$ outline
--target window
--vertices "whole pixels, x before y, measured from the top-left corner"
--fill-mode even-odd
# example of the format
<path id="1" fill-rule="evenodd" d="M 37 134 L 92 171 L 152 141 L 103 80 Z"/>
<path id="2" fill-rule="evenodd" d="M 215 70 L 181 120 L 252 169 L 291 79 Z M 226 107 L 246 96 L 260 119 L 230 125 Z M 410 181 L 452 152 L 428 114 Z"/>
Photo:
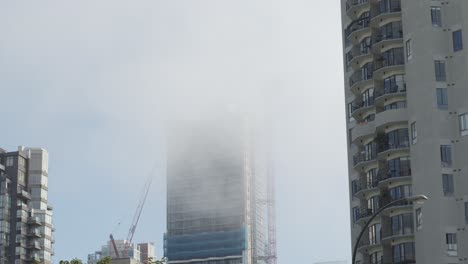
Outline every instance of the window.
<path id="1" fill-rule="evenodd" d="M 7 167 L 12 166 L 13 166 L 14 161 L 14 157 L 7 157 L 6 160 L 6 165 Z"/>
<path id="2" fill-rule="evenodd" d="M 461 136 L 465 136 L 468 135 L 468 113 L 466 113 L 459 116 L 459 125 Z"/>
<path id="3" fill-rule="evenodd" d="M 407 106 L 407 102 L 405 101 L 397 101 L 399 102 L 395 102 L 384 106 L 384 111 L 398 109 L 406 108 Z"/>
<path id="4" fill-rule="evenodd" d="M 403 65 L 404 63 L 404 54 L 403 47 L 399 48 L 394 48 L 389 50 L 382 53 L 382 66 L 385 67 L 399 65 Z"/>
<path id="5" fill-rule="evenodd" d="M 391 224 L 392 236 L 402 235 L 411 234 L 413 233 L 413 215 L 411 214 L 400 214 L 402 215 L 398 215 L 391 217 Z"/>
<path id="6" fill-rule="evenodd" d="M 413 196 L 412 195 L 412 186 L 410 185 L 403 185 L 389 189 L 390 193 L 391 200 L 394 201 L 409 197 Z"/>
<path id="7" fill-rule="evenodd" d="M 401 21 L 397 21 L 399 22 L 391 22 L 384 25 L 379 28 L 379 35 L 377 35 L 377 37 L 375 41 L 378 42 L 385 40 L 392 39 L 398 39 L 403 37 L 403 30 Z"/>
<path id="8" fill-rule="evenodd" d="M 377 251 L 377 252 L 370 254 L 370 264 L 379 264 L 383 263 L 383 252 L 381 251 Z"/>
<path id="9" fill-rule="evenodd" d="M 438 88 L 436 89 L 437 103 L 438 109 L 443 110 L 447 110 L 448 108 L 448 95 L 447 88 Z"/>
<path id="10" fill-rule="evenodd" d="M 399 148 L 405 148 L 409 146 L 409 138 L 408 131 L 407 127 L 402 129 L 397 129 L 390 132 L 386 134 L 387 140 L 386 144 L 382 144 L 383 149 L 380 150 L 383 150 Z"/>
<path id="11" fill-rule="evenodd" d="M 363 107 L 368 107 L 372 105 L 374 105 L 374 88 L 370 88 L 363 92 L 362 95 Z"/>
<path id="12" fill-rule="evenodd" d="M 392 248 L 393 262 L 395 264 L 414 263 L 415 259 L 415 251 L 414 242 L 409 242 L 405 243 L 399 244 L 393 246 Z"/>
<path id="13" fill-rule="evenodd" d="M 436 81 L 441 82 L 445 82 L 446 80 L 446 72 L 445 61 L 441 60 L 437 60 L 434 62 L 435 66 L 435 73 Z"/>
<path id="14" fill-rule="evenodd" d="M 352 209 L 353 217 L 353 221 L 354 223 L 358 220 L 359 216 L 359 208 L 357 207 L 353 207 Z"/>
<path id="15" fill-rule="evenodd" d="M 363 39 L 360 44 L 360 53 L 364 55 L 369 53 L 371 48 L 371 37 L 367 37 Z"/>
<path id="16" fill-rule="evenodd" d="M 457 30 L 452 33 L 453 44 L 453 48 L 454 52 L 455 52 L 459 51 L 463 49 L 463 41 L 462 32 L 461 30 Z"/>
<path id="17" fill-rule="evenodd" d="M 416 214 L 416 227 L 419 231 L 422 227 L 423 221 L 422 214 L 422 210 L 423 209 L 419 208 L 415 210 Z"/>
<path id="18" fill-rule="evenodd" d="M 450 167 L 452 164 L 451 147 L 451 145 L 441 145 L 440 148 L 441 160 L 443 168 L 444 167 Z"/>
<path id="19" fill-rule="evenodd" d="M 468 202 L 465 202 L 464 206 L 465 204 L 465 223 L 468 224 Z"/>
<path id="20" fill-rule="evenodd" d="M 411 39 L 410 39 L 406 41 L 406 53 L 407 61 L 411 60 L 412 56 L 412 43 Z"/>
<path id="21" fill-rule="evenodd" d="M 405 92 L 406 90 L 405 75 L 394 75 L 384 79 L 384 93 L 387 94 L 392 93 Z"/>
<path id="22" fill-rule="evenodd" d="M 410 158 L 408 157 L 402 157 L 394 159 L 388 161 L 387 163 L 388 171 L 388 175 L 390 178 L 399 177 L 410 176 L 411 174 Z"/>
<path id="23" fill-rule="evenodd" d="M 358 180 L 354 180 L 351 182 L 352 190 L 352 195 L 355 195 L 359 190 L 359 184 Z"/>
<path id="24" fill-rule="evenodd" d="M 441 7 L 438 7 L 434 6 L 432 7 L 431 8 L 431 17 L 432 25 L 435 27 L 442 27 L 441 9 Z"/>
<path id="25" fill-rule="evenodd" d="M 379 194 L 368 199 L 367 203 L 367 207 L 369 211 L 373 214 L 379 209 L 379 201 L 380 197 Z"/>
<path id="26" fill-rule="evenodd" d="M 458 255 L 457 254 L 457 234 L 455 233 L 447 233 L 446 236 L 447 252 L 448 250 L 449 255 L 454 256 Z"/>
<path id="27" fill-rule="evenodd" d="M 414 123 L 411 123 L 411 136 L 412 144 L 416 144 L 417 142 L 417 133 L 416 122 L 412 122 Z"/>
<path id="28" fill-rule="evenodd" d="M 369 230 L 369 241 L 370 245 L 374 245 L 380 243 L 381 239 L 381 224 L 375 224 L 371 226 L 370 225 L 368 232 Z"/>
<path id="29" fill-rule="evenodd" d="M 453 175 L 451 174 L 443 174 L 442 176 L 443 190 L 444 196 L 451 196 L 454 194 L 454 190 Z"/>

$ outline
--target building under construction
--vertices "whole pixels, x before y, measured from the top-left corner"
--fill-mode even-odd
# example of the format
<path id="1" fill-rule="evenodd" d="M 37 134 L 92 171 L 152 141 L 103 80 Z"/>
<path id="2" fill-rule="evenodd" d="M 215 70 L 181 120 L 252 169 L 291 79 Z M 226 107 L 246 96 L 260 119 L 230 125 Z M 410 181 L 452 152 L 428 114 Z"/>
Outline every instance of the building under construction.
<path id="1" fill-rule="evenodd" d="M 167 231 L 165 235 L 164 252 L 170 264 L 276 264 L 276 250 L 274 218 L 274 190 L 265 139 L 258 136 L 260 132 L 256 127 L 241 118 L 231 115 L 206 121 L 188 122 L 171 127 L 168 134 L 167 155 Z"/>
<path id="2" fill-rule="evenodd" d="M 107 244 L 102 246 L 100 250 L 88 255 L 88 264 L 97 264 L 98 261 L 106 257 L 111 257 L 112 260 L 116 260 L 127 259 L 131 263 L 135 263 L 148 264 L 148 259 L 151 258 L 155 259 L 155 248 L 153 243 L 138 243 L 140 244 L 132 243 L 128 244 L 125 240 L 116 240 L 114 241 L 108 241 Z M 117 249 L 120 254 L 121 255 L 117 255 L 114 249 L 114 244 Z"/>

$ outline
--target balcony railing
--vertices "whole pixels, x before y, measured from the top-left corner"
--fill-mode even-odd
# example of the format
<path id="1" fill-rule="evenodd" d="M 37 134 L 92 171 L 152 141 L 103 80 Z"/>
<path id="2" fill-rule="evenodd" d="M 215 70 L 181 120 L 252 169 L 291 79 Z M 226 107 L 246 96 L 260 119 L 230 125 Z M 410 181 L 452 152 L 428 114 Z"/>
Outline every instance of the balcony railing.
<path id="1" fill-rule="evenodd" d="M 394 85 L 390 85 L 384 86 L 384 88 L 383 89 L 379 89 L 375 90 L 374 94 L 375 98 L 390 94 L 402 93 L 406 92 L 406 82 L 400 81 L 393 84 Z"/>
<path id="2" fill-rule="evenodd" d="M 370 69 L 367 73 L 363 73 L 362 70 L 362 69 L 354 73 L 349 79 L 349 85 L 352 86 L 357 83 L 362 81 L 371 80 L 373 77 L 373 72 L 371 67 Z"/>
<path id="3" fill-rule="evenodd" d="M 405 141 L 401 142 L 396 143 L 398 144 L 394 144 L 384 143 L 379 145 L 378 151 L 379 153 L 391 150 L 404 149 L 409 147 L 409 141 Z"/>
<path id="4" fill-rule="evenodd" d="M 363 219 L 364 218 L 371 217 L 373 214 L 374 213 L 372 209 L 366 208 L 360 208 L 359 211 L 357 218 L 357 220 Z"/>
<path id="5" fill-rule="evenodd" d="M 398 170 L 389 170 L 384 168 L 379 170 L 378 175 L 379 182 L 385 180 L 392 178 L 407 177 L 412 175 L 411 172 L 411 168 L 409 168 Z"/>
<path id="6" fill-rule="evenodd" d="M 376 155 L 371 153 L 361 152 L 353 156 L 353 158 L 354 166 L 355 166 L 360 163 L 363 162 L 371 161 L 376 159 Z"/>
<path id="7" fill-rule="evenodd" d="M 353 7 L 356 6 L 363 4 L 369 3 L 367 2 L 370 0 L 347 0 L 346 3 L 346 10 L 348 10 Z"/>
<path id="8" fill-rule="evenodd" d="M 401 30 L 395 33 L 389 34 L 380 34 L 374 37 L 372 43 L 372 44 L 376 44 L 382 42 L 382 41 L 398 39 L 402 39 L 403 37 L 403 31 Z"/>
<path id="9" fill-rule="evenodd" d="M 381 0 L 380 3 L 380 4 L 372 13 L 372 17 L 374 17 L 383 14 L 394 13 L 401 12 L 401 0 Z"/>
<path id="10" fill-rule="evenodd" d="M 370 97 L 365 101 L 361 101 L 363 100 L 357 101 L 357 100 L 352 102 L 351 107 L 352 113 L 353 113 L 358 110 L 362 108 L 370 107 L 375 105 L 375 102 L 374 97 Z"/>
<path id="11" fill-rule="evenodd" d="M 371 17 L 365 17 L 354 21 L 346 28 L 345 32 L 345 36 L 348 37 L 354 32 L 364 29 L 369 28 L 371 19 L 369 18 Z"/>
<path id="12" fill-rule="evenodd" d="M 374 71 L 380 70 L 380 69 L 388 67 L 404 65 L 405 62 L 404 57 L 402 54 L 398 56 L 392 56 L 391 58 L 387 59 L 381 59 L 376 61 L 375 63 L 375 67 Z"/>

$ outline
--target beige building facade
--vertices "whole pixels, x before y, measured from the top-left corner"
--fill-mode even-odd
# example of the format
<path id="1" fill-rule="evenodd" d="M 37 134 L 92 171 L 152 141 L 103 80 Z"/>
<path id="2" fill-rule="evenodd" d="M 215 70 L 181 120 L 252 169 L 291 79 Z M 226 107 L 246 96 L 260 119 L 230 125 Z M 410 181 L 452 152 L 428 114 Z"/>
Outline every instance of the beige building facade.
<path id="1" fill-rule="evenodd" d="M 426 0 L 342 0 L 343 52 L 344 56 L 349 168 L 351 229 L 353 244 L 362 227 L 378 209 L 395 200 L 421 193 L 430 198 L 425 204 L 399 204 L 386 210 L 372 222 L 359 246 L 358 259 L 362 264 L 393 263 L 468 263 L 468 53 L 468 0 L 430 1 Z"/>

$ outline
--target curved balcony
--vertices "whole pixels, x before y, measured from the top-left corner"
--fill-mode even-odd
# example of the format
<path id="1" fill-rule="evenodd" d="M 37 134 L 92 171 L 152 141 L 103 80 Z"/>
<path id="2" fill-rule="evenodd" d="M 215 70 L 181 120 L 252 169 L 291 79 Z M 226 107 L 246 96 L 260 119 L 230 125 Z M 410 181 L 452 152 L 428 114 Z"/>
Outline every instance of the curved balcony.
<path id="1" fill-rule="evenodd" d="M 375 122 L 373 121 L 369 122 L 365 122 L 359 123 L 354 127 L 351 137 L 352 142 L 355 143 L 357 142 L 355 141 L 361 140 L 367 137 L 372 136 L 375 134 Z"/>
<path id="2" fill-rule="evenodd" d="M 368 194 L 372 192 L 378 191 L 379 187 L 378 186 L 378 181 L 373 181 L 375 182 L 363 182 L 360 184 L 359 184 L 357 192 L 353 195 L 358 198 L 363 198 Z"/>
<path id="3" fill-rule="evenodd" d="M 349 79 L 350 90 L 355 94 L 360 94 L 360 91 L 364 88 L 372 85 L 373 83 L 373 76 L 372 69 L 368 69 L 370 70 L 367 73 L 363 73 L 362 70 L 357 71 L 353 73 Z"/>
<path id="4" fill-rule="evenodd" d="M 407 240 L 411 238 L 414 238 L 414 232 L 409 233 L 405 233 L 401 232 L 398 234 L 389 234 L 385 236 L 382 237 L 381 243 L 384 244 L 388 244 L 397 242 L 399 240 Z"/>
<path id="5" fill-rule="evenodd" d="M 398 109 L 394 109 L 381 112 L 376 114 L 375 121 L 376 130 L 377 129 L 387 126 L 400 123 L 408 122 L 408 113 L 407 108 L 402 108 Z"/>
<path id="6" fill-rule="evenodd" d="M 354 101 L 352 104 L 352 116 L 357 120 L 361 120 L 364 113 L 372 109 L 375 105 L 374 97 L 370 97 L 367 101 Z"/>
<path id="7" fill-rule="evenodd" d="M 370 9 L 369 0 L 347 0 L 346 3 L 346 11 L 348 16 L 352 19 L 356 19 L 363 11 L 368 10 Z"/>
<path id="8" fill-rule="evenodd" d="M 349 56 L 349 64 L 353 69 L 354 70 L 358 70 L 362 67 L 364 63 L 370 62 L 372 61 L 373 53 L 372 55 L 371 50 L 369 47 L 367 50 L 363 50 L 362 51 L 360 47 L 355 47 L 350 51 Z"/>
<path id="9" fill-rule="evenodd" d="M 379 170 L 378 175 L 378 183 L 380 187 L 382 187 L 388 185 L 397 181 L 406 182 L 410 183 L 411 181 L 411 168 L 409 168 L 402 170 L 389 170 L 384 168 L 384 169 Z"/>
<path id="10" fill-rule="evenodd" d="M 346 28 L 345 33 L 346 38 L 347 38 L 355 45 L 359 44 L 360 40 L 366 35 L 371 35 L 370 24 L 370 17 L 365 17 L 354 21 Z"/>
<path id="11" fill-rule="evenodd" d="M 377 155 L 372 155 L 363 151 L 364 152 L 360 152 L 353 156 L 353 160 L 354 168 L 356 169 L 360 166 L 365 166 L 371 164 L 372 162 L 376 162 Z"/>
<path id="12" fill-rule="evenodd" d="M 373 214 L 373 210 L 368 208 L 360 208 L 357 216 L 356 223 L 359 224 L 365 223 L 371 218 Z"/>
<path id="13" fill-rule="evenodd" d="M 372 20 L 371 22 L 373 26 L 383 22 L 386 20 L 401 17 L 401 0 L 381 0 L 378 8 L 372 10 L 371 14 Z"/>
<path id="14" fill-rule="evenodd" d="M 400 152 L 409 152 L 409 146 L 410 148 L 409 141 L 406 142 L 400 142 L 397 144 L 389 144 L 387 143 L 379 146 L 378 152 L 378 156 L 381 157 L 387 157 L 393 154 Z"/>
<path id="15" fill-rule="evenodd" d="M 391 72 L 394 72 L 394 74 L 403 74 L 404 72 L 404 67 L 405 63 L 403 54 L 400 55 L 391 57 L 392 58 L 386 59 L 382 59 L 378 60 L 374 63 L 374 67 L 375 66 L 373 75 L 374 79 L 379 79 L 383 78 L 383 76 Z"/>
<path id="16" fill-rule="evenodd" d="M 372 51 L 379 54 L 381 53 L 383 49 L 389 46 L 397 46 L 397 45 L 401 46 L 403 43 L 403 31 L 401 30 L 397 32 L 399 33 L 384 34 L 380 34 L 376 36 L 372 39 Z"/>
<path id="17" fill-rule="evenodd" d="M 406 83 L 402 81 L 403 82 L 398 82 L 393 85 L 385 87 L 380 89 L 376 89 L 374 93 L 375 100 L 375 104 L 378 105 L 383 105 L 384 102 L 390 99 L 399 98 L 403 100 L 406 96 Z"/>

